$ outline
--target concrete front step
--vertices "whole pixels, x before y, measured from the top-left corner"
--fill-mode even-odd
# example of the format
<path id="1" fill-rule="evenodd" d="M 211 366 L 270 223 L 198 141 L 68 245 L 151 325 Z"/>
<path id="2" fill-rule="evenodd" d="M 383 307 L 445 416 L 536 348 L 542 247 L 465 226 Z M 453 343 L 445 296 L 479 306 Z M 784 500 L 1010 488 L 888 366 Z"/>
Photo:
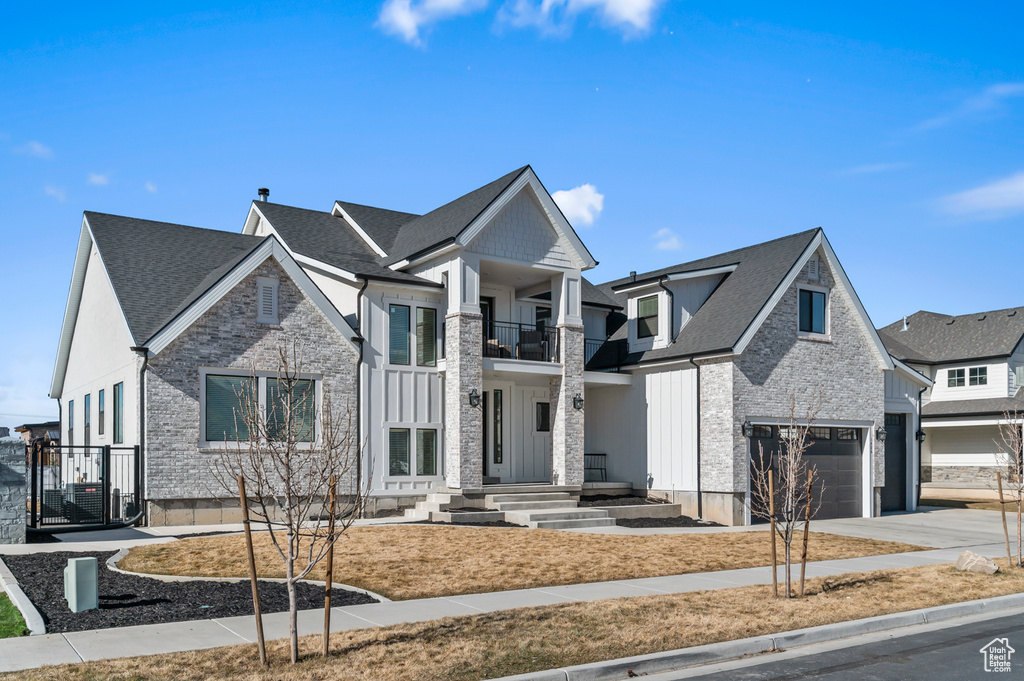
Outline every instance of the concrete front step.
<path id="1" fill-rule="evenodd" d="M 423 509 L 413 509 L 407 508 L 404 512 L 404 517 L 415 520 L 430 520 L 430 518 L 432 511 Z"/>
<path id="2" fill-rule="evenodd" d="M 582 519 L 575 519 L 553 520 L 538 521 L 529 523 L 528 527 L 536 529 L 577 529 L 595 527 L 614 526 L 617 522 L 612 518 L 586 518 Z"/>
<path id="3" fill-rule="evenodd" d="M 447 488 L 441 491 L 468 496 L 508 494 L 519 494 L 565 492 L 578 495 L 582 489 L 582 485 L 555 485 L 538 483 L 532 484 L 511 484 L 492 485 L 454 489 Z"/>
<path id="4" fill-rule="evenodd" d="M 556 500 L 552 501 L 527 501 L 505 502 L 490 504 L 487 506 L 496 510 L 505 511 L 525 511 L 536 510 L 577 508 L 577 502 L 573 500 Z"/>
<path id="5" fill-rule="evenodd" d="M 572 509 L 564 509 L 505 511 L 505 519 L 509 522 L 526 525 L 533 522 L 544 521 L 591 519 L 605 519 L 610 516 L 604 510 L 582 509 L 574 508 Z"/>
<path id="6" fill-rule="evenodd" d="M 632 483 L 615 482 L 584 482 L 581 494 L 584 496 L 599 495 L 633 495 L 633 489 Z"/>
<path id="7" fill-rule="evenodd" d="M 540 493 L 505 494 L 485 495 L 484 500 L 485 504 L 490 506 L 496 503 L 509 502 L 555 501 L 571 500 L 570 494 L 566 492 L 539 492 Z"/>
<path id="8" fill-rule="evenodd" d="M 419 510 L 434 511 L 447 511 L 450 506 L 449 502 L 422 501 L 415 504 L 415 509 Z"/>

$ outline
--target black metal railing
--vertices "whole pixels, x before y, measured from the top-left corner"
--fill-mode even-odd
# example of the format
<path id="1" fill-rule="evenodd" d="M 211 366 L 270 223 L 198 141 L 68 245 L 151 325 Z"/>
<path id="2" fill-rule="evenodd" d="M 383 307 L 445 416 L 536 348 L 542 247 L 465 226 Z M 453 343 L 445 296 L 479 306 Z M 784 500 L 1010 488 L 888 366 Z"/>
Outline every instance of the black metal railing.
<path id="1" fill-rule="evenodd" d="M 139 446 L 97 446 L 46 445 L 32 448 L 29 465 L 31 484 L 28 519 L 30 527 L 82 525 L 102 526 L 123 523 L 137 517 L 142 509 L 141 478 L 141 454 Z"/>
<path id="2" fill-rule="evenodd" d="M 483 344 L 482 353 L 484 357 L 517 359 L 547 362 L 560 362 L 558 330 L 555 328 L 510 322 L 485 321 L 483 325 Z"/>
<path id="3" fill-rule="evenodd" d="M 585 357 L 584 358 L 584 365 L 588 364 L 597 353 L 605 342 L 605 339 L 596 339 L 586 338 L 584 342 Z"/>

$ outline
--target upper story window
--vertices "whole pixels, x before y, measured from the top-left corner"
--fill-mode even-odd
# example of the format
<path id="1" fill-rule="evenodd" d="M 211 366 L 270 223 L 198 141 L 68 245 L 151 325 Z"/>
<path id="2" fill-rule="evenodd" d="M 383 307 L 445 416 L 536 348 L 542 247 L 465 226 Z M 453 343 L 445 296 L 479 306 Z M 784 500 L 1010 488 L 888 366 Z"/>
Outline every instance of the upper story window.
<path id="1" fill-rule="evenodd" d="M 826 321 L 827 315 L 827 294 L 823 291 L 808 289 L 799 289 L 799 332 L 804 333 L 825 335 L 827 327 Z"/>
<path id="2" fill-rule="evenodd" d="M 67 444 L 70 446 L 74 446 L 74 400 L 70 400 L 68 403 L 68 440 Z"/>
<path id="3" fill-rule="evenodd" d="M 389 308 L 389 363 L 406 365 L 410 364 L 410 306 L 391 304 Z"/>
<path id="4" fill-rule="evenodd" d="M 950 369 L 947 373 L 947 384 L 949 388 L 960 387 L 965 386 L 965 369 Z"/>
<path id="5" fill-rule="evenodd" d="M 113 417 L 113 438 L 114 444 L 123 444 L 124 400 L 124 384 L 121 382 L 113 386 L 113 406 L 114 410 Z"/>
<path id="6" fill-rule="evenodd" d="M 1024 365 L 1021 365 L 1014 368 L 1015 387 L 1020 387 L 1024 386 Z"/>
<path id="7" fill-rule="evenodd" d="M 638 299 L 637 301 L 637 338 L 643 338 L 654 337 L 658 335 L 658 295 L 654 295 Z"/>
<path id="8" fill-rule="evenodd" d="M 103 436 L 105 429 L 105 390 L 101 389 L 98 392 L 98 434 Z"/>
<path id="9" fill-rule="evenodd" d="M 551 309 L 544 307 L 537 307 L 535 312 L 536 326 L 536 331 L 543 331 L 551 325 Z"/>
<path id="10" fill-rule="evenodd" d="M 275 278 L 257 277 L 257 303 L 258 307 L 257 318 L 258 323 L 277 325 L 279 321 L 278 299 L 279 285 L 279 280 Z"/>
<path id="11" fill-rule="evenodd" d="M 417 307 L 416 312 L 416 331 L 417 365 L 431 367 L 436 366 L 437 354 L 437 309 Z"/>
<path id="12" fill-rule="evenodd" d="M 975 367 L 969 369 L 969 386 L 982 386 L 987 385 L 987 367 Z"/>
<path id="13" fill-rule="evenodd" d="M 388 360 L 391 364 L 410 365 L 413 361 L 413 353 L 415 349 L 415 362 L 418 367 L 435 367 L 438 359 L 438 314 L 436 309 L 431 307 L 415 307 L 415 316 L 410 305 L 389 304 L 388 336 Z"/>
<path id="14" fill-rule="evenodd" d="M 83 420 L 84 426 L 84 444 L 87 446 L 91 444 L 91 395 L 86 393 L 84 400 L 84 416 Z"/>

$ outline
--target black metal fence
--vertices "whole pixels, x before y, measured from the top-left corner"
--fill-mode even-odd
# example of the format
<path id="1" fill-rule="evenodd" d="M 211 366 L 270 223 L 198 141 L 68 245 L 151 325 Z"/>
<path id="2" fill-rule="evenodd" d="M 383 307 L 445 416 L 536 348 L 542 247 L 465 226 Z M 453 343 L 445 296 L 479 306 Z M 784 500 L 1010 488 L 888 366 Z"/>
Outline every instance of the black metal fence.
<path id="1" fill-rule="evenodd" d="M 43 445 L 32 447 L 29 462 L 31 485 L 29 500 L 28 518 L 30 526 L 36 528 L 45 527 L 94 525 L 98 526 L 122 524 L 140 517 L 142 509 L 141 474 L 141 454 L 139 446 L 129 447 L 73 445 Z"/>
<path id="2" fill-rule="evenodd" d="M 560 362 L 559 343 L 559 336 L 556 328 L 510 322 L 485 321 L 483 328 L 483 357 L 508 358 L 548 362 Z"/>

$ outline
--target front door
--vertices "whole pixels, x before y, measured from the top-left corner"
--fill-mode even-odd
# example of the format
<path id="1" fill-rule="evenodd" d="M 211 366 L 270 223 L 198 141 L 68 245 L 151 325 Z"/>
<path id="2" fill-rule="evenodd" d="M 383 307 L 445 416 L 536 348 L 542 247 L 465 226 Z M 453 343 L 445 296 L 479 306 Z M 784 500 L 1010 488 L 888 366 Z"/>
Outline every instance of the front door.
<path id="1" fill-rule="evenodd" d="M 886 438 L 884 442 L 884 454 L 885 458 L 884 475 L 884 484 L 881 494 L 881 510 L 885 512 L 906 510 L 907 502 L 907 459 L 906 454 L 907 446 L 906 415 L 901 413 L 886 413 L 885 418 Z"/>
<path id="2" fill-rule="evenodd" d="M 488 478 L 497 478 L 503 483 L 511 480 L 511 468 L 512 450 L 510 434 L 510 420 L 512 396 L 512 383 L 484 382 L 484 398 L 481 404 L 483 411 L 484 476 Z"/>

